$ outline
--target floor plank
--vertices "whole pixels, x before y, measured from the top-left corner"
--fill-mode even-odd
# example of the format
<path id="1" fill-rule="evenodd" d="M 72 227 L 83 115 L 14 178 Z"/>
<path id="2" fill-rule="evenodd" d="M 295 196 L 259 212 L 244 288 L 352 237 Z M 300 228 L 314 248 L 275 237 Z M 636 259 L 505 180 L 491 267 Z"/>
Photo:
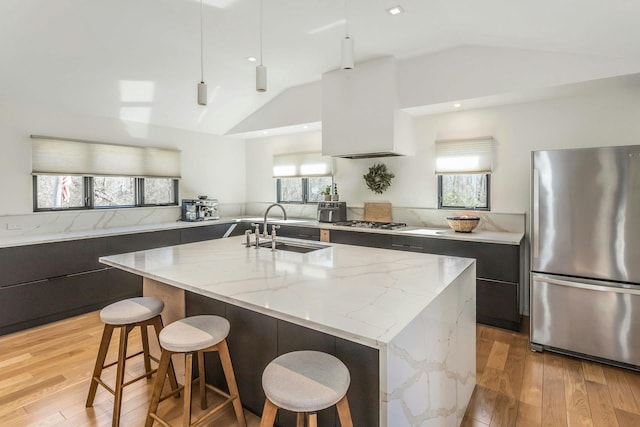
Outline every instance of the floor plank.
<path id="1" fill-rule="evenodd" d="M 543 354 L 544 363 L 543 376 L 542 411 L 542 425 L 547 426 L 567 426 L 566 401 L 564 387 L 563 361 L 561 356 L 547 352 Z"/>
<path id="2" fill-rule="evenodd" d="M 609 366 L 604 366 L 603 370 L 610 394 L 613 405 L 615 408 L 640 415 L 640 410 L 634 398 L 631 388 L 628 383 L 625 375 L 622 369 Z"/>
<path id="3" fill-rule="evenodd" d="M 563 368 L 565 392 L 565 400 L 566 398 L 568 424 L 578 426 L 582 425 L 586 426 L 593 425 L 590 421 L 591 417 L 588 398 L 583 373 L 582 365 L 580 361 L 576 359 L 567 357 L 563 359 Z"/>
<path id="4" fill-rule="evenodd" d="M 604 385 L 589 381 L 585 381 L 589 401 L 594 427 L 618 427 L 619 425 L 616 419 L 615 409 L 611 400 L 608 388 Z"/>

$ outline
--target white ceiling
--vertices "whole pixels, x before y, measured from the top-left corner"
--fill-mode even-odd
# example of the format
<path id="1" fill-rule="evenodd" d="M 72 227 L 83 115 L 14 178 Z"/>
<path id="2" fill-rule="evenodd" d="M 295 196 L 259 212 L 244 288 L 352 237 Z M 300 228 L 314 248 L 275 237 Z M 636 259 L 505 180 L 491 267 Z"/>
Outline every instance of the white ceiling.
<path id="1" fill-rule="evenodd" d="M 200 1 L 193 0 L 0 0 L 0 103 L 32 105 L 98 116 L 113 117 L 221 135 L 287 88 L 320 79 L 322 73 L 340 67 L 340 40 L 344 37 L 345 0 L 264 0 L 264 63 L 268 68 L 268 92 L 255 93 L 255 63 L 247 62 L 246 57 L 259 55 L 259 0 L 204 0 L 204 78 L 209 88 L 209 103 L 205 108 L 196 104 L 196 86 L 200 79 Z M 640 0 L 348 0 L 349 26 L 356 48 L 356 62 L 385 55 L 405 58 L 463 45 L 478 45 L 523 48 L 640 59 Z M 407 13 L 390 16 L 384 9 L 399 4 Z"/>

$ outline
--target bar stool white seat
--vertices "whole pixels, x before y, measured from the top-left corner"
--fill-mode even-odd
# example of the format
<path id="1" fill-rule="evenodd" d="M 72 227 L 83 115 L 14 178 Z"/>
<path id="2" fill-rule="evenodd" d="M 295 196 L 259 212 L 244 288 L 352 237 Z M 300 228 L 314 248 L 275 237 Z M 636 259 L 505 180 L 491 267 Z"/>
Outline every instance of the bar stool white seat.
<path id="1" fill-rule="evenodd" d="M 112 420 L 112 425 L 115 427 L 119 425 L 123 388 L 143 378 L 149 379 L 158 369 L 151 369 L 151 360 L 160 361 L 150 354 L 147 327 L 152 325 L 158 337 L 163 327 L 162 320 L 160 315 L 164 307 L 163 301 L 154 297 L 139 297 L 120 301 L 109 305 L 101 310 L 100 315 L 101 319 L 105 324 L 86 403 L 86 407 L 92 407 L 99 384 L 114 395 L 114 406 Z M 126 360 L 142 354 L 144 359 L 145 373 L 125 383 L 124 376 Z M 140 327 L 143 351 L 127 356 L 128 335 L 136 327 Z M 105 361 L 114 329 L 119 329 L 120 335 L 118 357 L 116 362 L 105 365 Z M 111 388 L 101 380 L 102 370 L 106 368 L 117 364 L 115 386 Z M 172 364 L 164 374 L 169 374 L 170 383 L 178 387 Z"/>
<path id="2" fill-rule="evenodd" d="M 315 351 L 297 351 L 282 355 L 275 359 L 265 368 L 262 378 L 262 383 L 266 398 L 260 427 L 273 427 L 277 410 L 280 408 L 297 413 L 297 427 L 302 427 L 306 416 L 309 427 L 317 427 L 317 411 L 336 405 L 340 421 L 342 427 L 349 427 L 353 426 L 346 394 L 350 384 L 350 374 L 345 364 L 332 355 Z"/>
<path id="3" fill-rule="evenodd" d="M 170 425 L 157 414 L 159 403 L 179 391 L 184 390 L 183 417 L 183 426 L 203 425 L 204 421 L 230 404 L 233 406 L 239 427 L 246 427 L 246 422 L 240 399 L 226 339 L 230 329 L 230 323 L 222 317 L 209 315 L 202 315 L 185 318 L 172 323 L 165 327 L 160 334 L 159 338 L 162 349 L 159 371 L 153 390 L 145 426 L 151 427 L 156 420 L 164 425 Z M 229 390 L 227 393 L 205 382 L 204 352 L 218 351 Z M 185 353 L 185 385 L 171 390 L 167 395 L 161 396 L 165 378 L 164 373 L 169 365 L 171 359 L 171 355 L 177 353 Z M 192 422 L 191 418 L 191 390 L 193 382 L 199 382 L 201 409 L 207 409 L 206 389 L 209 389 L 226 398 L 223 402 L 215 406 Z M 197 353 L 199 377 L 192 381 L 193 353 Z"/>

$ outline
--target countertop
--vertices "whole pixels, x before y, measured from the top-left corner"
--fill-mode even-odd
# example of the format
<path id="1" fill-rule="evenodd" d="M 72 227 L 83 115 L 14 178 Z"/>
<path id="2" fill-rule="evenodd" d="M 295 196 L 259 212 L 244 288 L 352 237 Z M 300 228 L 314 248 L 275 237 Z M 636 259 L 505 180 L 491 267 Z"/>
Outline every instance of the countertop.
<path id="1" fill-rule="evenodd" d="M 471 268 L 475 261 L 470 259 L 328 243 L 313 242 L 325 248 L 304 254 L 279 250 L 246 248 L 244 236 L 234 237 L 161 248 L 99 258 L 102 263 L 193 292 L 372 347 L 383 348 L 467 268 Z M 296 239 L 283 239 L 307 243 Z"/>
<path id="2" fill-rule="evenodd" d="M 88 230 L 50 234 L 35 234 L 7 237 L 0 239 L 0 248 L 5 247 L 19 246 L 91 238 L 175 229 L 206 226 L 215 224 L 238 223 L 243 221 L 258 222 L 263 223 L 263 217 L 241 217 L 223 218 L 216 220 L 193 222 L 172 221 L 174 222 L 152 224 L 93 230 Z M 477 230 L 470 233 L 459 233 L 447 228 L 433 228 L 409 226 L 401 229 L 393 230 L 387 230 L 337 226 L 330 223 L 320 223 L 316 220 L 300 219 L 283 220 L 275 218 L 268 218 L 269 223 L 320 228 L 331 230 L 338 230 L 369 233 L 375 233 L 469 241 L 515 245 L 519 245 L 524 236 L 524 233 L 517 233 Z"/>

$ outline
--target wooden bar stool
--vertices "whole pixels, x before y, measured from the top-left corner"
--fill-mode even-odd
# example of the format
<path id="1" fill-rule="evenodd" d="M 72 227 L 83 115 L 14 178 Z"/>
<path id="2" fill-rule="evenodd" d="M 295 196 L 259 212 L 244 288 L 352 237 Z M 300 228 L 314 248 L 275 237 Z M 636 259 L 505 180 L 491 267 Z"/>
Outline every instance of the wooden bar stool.
<path id="1" fill-rule="evenodd" d="M 230 329 L 230 323 L 222 317 L 209 315 L 200 315 L 186 318 L 172 323 L 163 329 L 159 336 L 160 344 L 162 348 L 161 358 L 149 408 L 145 426 L 151 427 L 155 420 L 166 426 L 170 425 L 157 414 L 159 403 L 174 394 L 174 392 L 184 390 L 183 417 L 183 426 L 189 426 L 202 425 L 206 419 L 217 413 L 229 404 L 233 405 L 239 427 L 246 427 L 246 422 L 236 382 L 226 339 Z M 165 396 L 161 396 L 166 370 L 170 364 L 171 356 L 176 353 L 185 353 L 185 385 L 176 389 L 172 386 L 172 391 Z M 226 380 L 230 393 L 225 392 L 205 382 L 204 352 L 218 351 Z M 226 398 L 223 402 L 215 406 L 192 423 L 191 418 L 191 390 L 193 382 L 199 382 L 200 401 L 202 410 L 207 409 L 206 389 L 209 389 Z M 199 377 L 192 381 L 193 352 L 197 354 Z"/>
<path id="2" fill-rule="evenodd" d="M 282 355 L 273 360 L 264 370 L 262 378 L 263 387 L 266 397 L 260 427 L 273 427 L 278 407 L 287 410 L 298 413 L 296 427 L 303 427 L 306 413 L 308 427 L 317 427 L 317 411 L 336 405 L 340 421 L 341 427 L 353 427 L 349 406 L 346 393 L 350 384 L 350 374 L 345 364 L 332 355 L 315 351 L 297 351 Z"/>
<path id="3" fill-rule="evenodd" d="M 105 324 L 86 403 L 86 407 L 92 407 L 99 383 L 114 396 L 114 407 L 112 421 L 114 427 L 119 426 L 123 388 L 143 378 L 149 379 L 158 369 L 151 369 L 151 360 L 160 361 L 150 354 L 147 327 L 153 326 L 158 337 L 163 327 L 160 314 L 164 307 L 163 301 L 154 297 L 140 297 L 125 300 L 114 303 L 101 310 L 100 315 L 101 319 Z M 126 360 L 142 354 L 145 368 L 145 373 L 125 383 L 124 378 Z M 136 327 L 140 327 L 143 350 L 137 353 L 127 356 L 128 335 Z M 113 332 L 117 328 L 120 332 L 118 358 L 116 362 L 105 365 L 105 361 Z M 100 379 L 103 369 L 107 368 L 117 364 L 115 387 L 111 388 Z M 172 364 L 169 371 L 169 377 L 171 384 L 177 388 L 177 383 Z"/>

